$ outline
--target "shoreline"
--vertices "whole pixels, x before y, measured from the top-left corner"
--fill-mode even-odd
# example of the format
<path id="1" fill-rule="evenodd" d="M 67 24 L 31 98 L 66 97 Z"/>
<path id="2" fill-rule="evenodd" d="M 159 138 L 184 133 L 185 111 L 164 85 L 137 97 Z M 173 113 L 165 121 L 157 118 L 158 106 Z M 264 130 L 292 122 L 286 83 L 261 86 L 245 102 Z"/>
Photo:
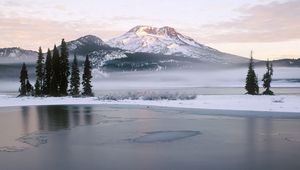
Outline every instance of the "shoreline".
<path id="1" fill-rule="evenodd" d="M 239 95 L 198 95 L 196 99 L 188 100 L 131 100 L 127 99 L 123 100 L 99 100 L 98 97 L 72 98 L 74 97 L 18 97 L 6 95 L 0 95 L 0 108 L 7 107 L 30 106 L 36 106 L 59 105 L 126 105 L 149 106 L 153 106 L 175 108 L 200 109 L 222 110 L 243 111 L 249 111 L 272 112 L 281 112 L 300 113 L 300 96 L 285 95 L 271 96 L 261 96 Z"/>

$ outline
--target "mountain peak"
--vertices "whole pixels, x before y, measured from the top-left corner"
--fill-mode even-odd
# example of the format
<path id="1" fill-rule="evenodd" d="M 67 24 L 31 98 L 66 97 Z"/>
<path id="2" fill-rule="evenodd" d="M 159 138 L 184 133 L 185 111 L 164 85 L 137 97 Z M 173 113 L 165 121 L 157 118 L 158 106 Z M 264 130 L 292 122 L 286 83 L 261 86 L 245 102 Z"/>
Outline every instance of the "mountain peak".
<path id="1" fill-rule="evenodd" d="M 165 34 L 169 36 L 177 36 L 178 34 L 178 33 L 174 28 L 167 26 L 160 28 L 159 31 L 160 33 Z"/>
<path id="2" fill-rule="evenodd" d="M 23 63 L 21 62 L 33 63 L 36 61 L 37 53 L 37 52 L 29 50 L 26 50 L 19 47 L 12 47 L 10 48 L 0 48 L 0 53 L 1 63 Z"/>
<path id="3" fill-rule="evenodd" d="M 174 28 L 166 26 L 160 28 L 143 25 L 140 25 L 133 28 L 126 33 L 118 37 L 112 39 L 107 42 L 111 47 L 119 48 L 125 50 L 132 52 L 139 52 L 159 54 L 176 56 L 180 56 L 199 59 L 206 62 L 221 62 L 225 63 L 232 62 L 239 62 L 244 60 L 239 57 L 221 52 L 217 50 L 201 44 L 189 37 L 177 32 Z"/>
<path id="4" fill-rule="evenodd" d="M 140 25 L 133 28 L 128 32 L 133 33 L 134 33 L 140 36 L 141 36 L 149 34 L 153 35 L 168 36 L 172 36 L 170 37 L 176 36 L 178 35 L 177 31 L 173 28 L 168 26 L 161 27 L 161 28 L 149 26 L 144 25 Z"/>
<path id="5" fill-rule="evenodd" d="M 139 25 L 137 26 L 136 26 L 129 30 L 128 32 L 136 32 L 144 30 L 153 28 L 153 27 L 145 25 Z"/>
<path id="6" fill-rule="evenodd" d="M 104 49 L 111 49 L 103 40 L 96 36 L 92 35 L 86 35 L 75 40 L 68 42 L 67 41 L 68 48 L 70 53 L 75 53 L 79 55 L 83 55 L 83 56 L 91 52 Z"/>
<path id="7" fill-rule="evenodd" d="M 88 35 L 81 37 L 76 40 L 73 41 L 88 42 L 92 42 L 100 44 L 103 44 L 103 40 L 96 36 L 92 35 Z"/>

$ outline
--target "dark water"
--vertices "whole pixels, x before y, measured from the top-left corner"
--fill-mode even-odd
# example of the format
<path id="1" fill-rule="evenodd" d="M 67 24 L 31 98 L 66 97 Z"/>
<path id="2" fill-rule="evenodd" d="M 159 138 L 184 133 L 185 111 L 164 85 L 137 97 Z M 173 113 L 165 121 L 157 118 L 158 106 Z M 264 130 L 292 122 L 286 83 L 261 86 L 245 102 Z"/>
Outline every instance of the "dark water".
<path id="1" fill-rule="evenodd" d="M 154 107 L 116 106 L 40 106 L 38 107 L 14 107 L 0 108 L 0 169 L 7 170 L 27 169 L 34 170 L 86 169 L 90 170 L 97 169 L 147 169 L 151 170 L 170 169 L 194 169 L 217 170 L 221 169 L 240 170 L 264 170 L 268 169 L 277 170 L 300 170 L 300 114 L 279 113 L 274 118 L 258 112 L 221 111 L 192 109 L 175 109 Z M 228 114 L 233 116 L 223 116 Z"/>

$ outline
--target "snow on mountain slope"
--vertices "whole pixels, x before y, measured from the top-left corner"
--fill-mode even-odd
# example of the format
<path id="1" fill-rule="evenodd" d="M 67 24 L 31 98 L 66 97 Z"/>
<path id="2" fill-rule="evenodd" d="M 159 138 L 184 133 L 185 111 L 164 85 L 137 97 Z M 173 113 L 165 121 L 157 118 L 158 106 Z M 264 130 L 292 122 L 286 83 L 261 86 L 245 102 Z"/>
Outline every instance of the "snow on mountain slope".
<path id="1" fill-rule="evenodd" d="M 88 36 L 81 37 L 75 40 L 68 42 L 67 43 L 68 49 L 71 54 L 77 53 L 75 54 L 79 55 L 84 55 L 84 56 L 91 52 L 106 49 L 113 49 L 102 40 L 99 37 L 91 35 L 86 35 Z"/>
<path id="2" fill-rule="evenodd" d="M 14 47 L 10 48 L 0 48 L 0 63 L 23 63 L 21 62 L 31 63 L 36 62 L 37 54 L 37 52 L 29 50 L 27 50 L 17 47 Z"/>
<path id="3" fill-rule="evenodd" d="M 101 68 L 105 63 L 106 62 L 112 60 L 124 58 L 127 58 L 127 55 L 121 50 L 100 50 L 89 53 L 88 56 L 90 57 L 92 64 L 94 68 L 101 69 Z"/>
<path id="4" fill-rule="evenodd" d="M 147 26 L 137 26 L 132 29 L 126 33 L 116 38 L 113 38 L 106 43 L 112 47 L 119 48 L 133 52 L 142 52 L 160 54 L 169 55 L 173 55 L 186 57 L 197 58 L 204 62 L 223 63 L 223 64 L 232 63 L 241 63 L 248 62 L 248 59 L 233 55 L 224 53 L 204 45 L 198 43 L 191 38 L 183 35 L 179 33 L 173 28 L 169 27 L 165 27 L 159 28 Z"/>
<path id="5" fill-rule="evenodd" d="M 104 50 L 111 50 L 115 48 L 112 48 L 99 38 L 96 36 L 91 35 L 87 35 L 72 41 L 67 42 L 66 41 L 70 55 L 71 59 L 74 53 L 75 53 L 79 56 L 85 56 L 90 53 L 95 51 Z M 37 52 L 35 51 L 27 50 L 15 47 L 11 48 L 0 48 L 0 63 L 20 63 L 24 62 L 29 63 L 35 63 L 37 58 Z M 60 49 L 60 45 L 58 48 Z"/>
<path id="6" fill-rule="evenodd" d="M 75 40 L 71 41 L 66 44 L 68 44 L 68 48 L 69 50 L 73 50 L 79 47 L 84 45 L 93 43 L 95 45 L 101 46 L 106 44 L 99 38 L 95 36 L 91 35 L 86 35 L 88 36 L 81 37 Z"/>

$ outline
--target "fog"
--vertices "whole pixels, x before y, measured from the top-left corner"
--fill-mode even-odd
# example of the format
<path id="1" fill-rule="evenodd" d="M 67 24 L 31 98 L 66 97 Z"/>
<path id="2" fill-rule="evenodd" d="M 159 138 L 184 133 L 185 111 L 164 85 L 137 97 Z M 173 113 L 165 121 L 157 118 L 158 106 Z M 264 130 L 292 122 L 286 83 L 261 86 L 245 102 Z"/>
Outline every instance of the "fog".
<path id="1" fill-rule="evenodd" d="M 116 72 L 104 73 L 98 70 L 93 70 L 93 89 L 96 95 L 116 93 L 125 93 L 139 91 L 156 91 L 154 92 L 167 91 L 192 93 L 201 94 L 239 94 L 244 93 L 245 78 L 247 73 L 247 68 L 235 68 L 233 69 L 187 70 L 159 71 L 148 71 Z M 290 88 L 289 93 L 300 93 L 300 68 L 286 67 L 275 67 L 272 85 L 273 88 Z M 19 70 L 11 68 L 10 69 L 2 70 L 0 76 L 0 94 L 13 93 L 17 93 L 19 85 Z M 266 70 L 263 66 L 255 69 L 260 85 L 263 86 L 261 80 Z M 34 84 L 34 68 L 29 67 L 29 75 L 31 79 L 31 83 Z"/>
<path id="2" fill-rule="evenodd" d="M 94 71 L 94 87 L 97 89 L 120 89 L 153 88 L 168 88 L 191 87 L 244 87 L 244 84 L 247 72 L 247 68 L 243 69 L 239 68 L 237 69 L 208 70 L 188 71 L 183 70 L 177 71 L 155 71 L 125 72 L 102 73 L 98 71 Z M 300 68 L 287 68 L 282 67 L 278 68 L 274 68 L 273 87 L 300 87 Z M 265 72 L 265 68 L 257 68 L 256 72 L 258 76 L 258 79 L 261 80 Z M 260 85 L 262 82 L 260 80 Z"/>

